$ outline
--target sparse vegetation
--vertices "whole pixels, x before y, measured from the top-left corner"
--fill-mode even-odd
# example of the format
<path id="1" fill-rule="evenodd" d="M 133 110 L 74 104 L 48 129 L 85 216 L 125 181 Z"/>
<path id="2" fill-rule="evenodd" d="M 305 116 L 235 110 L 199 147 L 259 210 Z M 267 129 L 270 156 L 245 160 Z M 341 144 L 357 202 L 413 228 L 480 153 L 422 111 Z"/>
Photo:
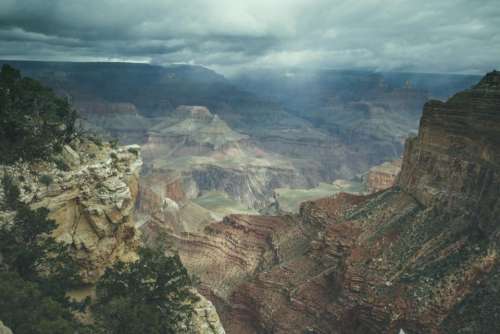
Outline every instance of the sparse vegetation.
<path id="1" fill-rule="evenodd" d="M 81 287 L 80 268 L 70 254 L 71 246 L 57 241 L 52 235 L 57 223 L 50 219 L 46 208 L 32 209 L 20 200 L 19 181 L 26 190 L 30 186 L 20 178 L 15 179 L 6 172 L 1 178 L 3 193 L 1 207 L 3 211 L 14 211 L 11 221 L 0 225 L 0 319 L 17 334 L 82 334 L 99 333 L 104 334 L 125 333 L 179 333 L 191 317 L 192 303 L 197 298 L 190 292 L 191 281 L 178 256 L 168 257 L 164 255 L 164 249 L 141 249 L 138 261 L 131 263 L 119 263 L 108 269 L 97 285 L 97 298 L 92 308 L 88 298 L 83 302 L 76 302 L 67 297 L 69 291 Z M 52 91 L 34 80 L 22 77 L 18 71 L 9 66 L 3 66 L 0 75 L 0 164 L 13 164 L 19 162 L 52 161 L 59 170 L 66 171 L 71 168 L 57 154 L 78 135 L 75 126 L 77 115 L 66 101 L 55 96 Z M 77 320 L 74 313 L 88 311 L 95 320 L 95 325 L 87 326 Z M 53 175 L 34 170 L 32 175 L 37 176 L 40 183 L 48 187 L 54 182 Z M 91 138 L 98 147 L 103 145 L 98 137 Z M 110 156 L 115 160 L 119 158 L 114 151 Z M 115 148 L 118 143 L 114 141 L 110 145 Z"/>
<path id="2" fill-rule="evenodd" d="M 113 149 L 119 148 L 118 147 L 119 142 L 118 139 L 112 139 L 111 141 L 110 139 L 110 144 Z"/>
<path id="3" fill-rule="evenodd" d="M 5 172 L 2 178 L 2 186 L 4 194 L 4 200 L 1 207 L 5 210 L 16 210 L 18 204 L 18 200 L 20 193 L 19 189 L 10 175 Z"/>
<path id="4" fill-rule="evenodd" d="M 164 255 L 164 247 L 140 250 L 138 261 L 131 263 L 118 263 L 108 269 L 97 285 L 97 299 L 91 309 L 97 323 L 91 327 L 80 324 L 72 313 L 85 310 L 90 300 L 80 303 L 69 300 L 66 296 L 67 292 L 81 285 L 78 272 L 78 266 L 70 256 L 67 245 L 57 242 L 51 235 L 57 224 L 48 218 L 48 210 L 44 208 L 33 210 L 19 200 L 19 190 L 9 175 L 3 175 L 2 184 L 9 195 L 5 197 L 4 206 L 17 211 L 13 223 L 0 227 L 0 253 L 3 259 L 0 269 L 0 312 L 2 319 L 15 333 L 24 334 L 37 333 L 41 334 L 58 333 L 63 334 L 86 333 L 120 334 L 135 333 L 180 333 L 191 318 L 192 304 L 197 299 L 190 290 L 192 283 L 178 256 L 168 257 Z"/>

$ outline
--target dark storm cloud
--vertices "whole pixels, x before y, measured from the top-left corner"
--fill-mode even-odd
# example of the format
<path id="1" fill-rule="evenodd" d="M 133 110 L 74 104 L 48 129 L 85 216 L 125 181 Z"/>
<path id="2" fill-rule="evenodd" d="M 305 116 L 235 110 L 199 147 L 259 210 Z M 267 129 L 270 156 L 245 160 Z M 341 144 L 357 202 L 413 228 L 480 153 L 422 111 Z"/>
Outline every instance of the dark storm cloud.
<path id="1" fill-rule="evenodd" d="M 360 0 L 352 1 L 318 0 L 130 0 L 0 0 L 0 58 L 63 60 L 119 60 L 152 62 L 161 64 L 178 62 L 202 64 L 228 73 L 246 67 L 271 67 L 290 66 L 389 69 L 443 72 L 484 72 L 500 65 L 500 3 L 496 0 L 412 0 Z"/>

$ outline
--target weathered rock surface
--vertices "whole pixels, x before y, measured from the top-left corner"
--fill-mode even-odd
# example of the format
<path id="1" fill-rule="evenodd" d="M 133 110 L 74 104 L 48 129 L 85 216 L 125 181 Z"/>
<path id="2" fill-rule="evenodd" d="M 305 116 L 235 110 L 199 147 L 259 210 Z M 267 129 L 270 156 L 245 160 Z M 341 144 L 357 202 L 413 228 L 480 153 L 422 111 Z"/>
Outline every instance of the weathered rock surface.
<path id="1" fill-rule="evenodd" d="M 216 310 L 212 303 L 203 296 L 197 293 L 199 300 L 194 306 L 194 312 L 188 332 L 190 334 L 225 334 L 225 330 L 223 328 Z"/>
<path id="2" fill-rule="evenodd" d="M 128 261 L 136 258 L 135 250 L 138 244 L 133 218 L 133 213 L 138 191 L 138 175 L 142 162 L 139 147 L 133 145 L 112 149 L 108 144 L 99 146 L 89 141 L 77 144 L 76 150 L 66 145 L 62 154 L 62 163 L 68 166 L 63 170 L 59 169 L 52 163 L 43 163 L 35 165 L 21 165 L 9 168 L 11 174 L 15 176 L 21 190 L 21 199 L 35 208 L 44 207 L 50 211 L 49 218 L 54 219 L 57 225 L 54 235 L 56 239 L 71 245 L 71 254 L 79 263 L 83 280 L 88 283 L 94 283 L 104 271 L 106 267 L 118 260 Z"/>
<path id="3" fill-rule="evenodd" d="M 392 161 L 383 163 L 383 164 L 370 168 L 366 176 L 366 183 L 368 190 L 368 192 L 372 193 L 387 189 L 395 185 L 396 180 L 398 175 L 401 170 L 402 160 L 394 160 Z"/>
<path id="4" fill-rule="evenodd" d="M 335 197 L 304 203 L 298 215 L 277 217 L 233 216 L 205 228 L 206 234 L 177 235 L 179 252 L 189 269 L 201 277 L 203 293 L 215 302 L 227 333 L 285 333 L 492 333 L 500 331 L 500 263 L 498 256 L 500 249 L 500 93 L 500 73 L 492 72 L 472 89 L 458 94 L 445 103 L 431 102 L 426 105 L 417 137 L 408 141 L 401 173 L 396 186 L 369 196 L 341 194 Z"/>
<path id="5" fill-rule="evenodd" d="M 455 95 L 447 102 L 432 101 L 425 106 L 418 137 L 408 140 L 403 167 L 399 183 L 402 189 L 413 195 L 422 205 L 429 205 L 439 203 L 444 207 L 451 209 L 459 208 L 470 213 L 485 233 L 489 233 L 496 228 L 500 211 L 500 197 L 498 193 L 498 171 L 500 164 L 500 76 L 499 72 L 491 72 L 472 89 Z"/>

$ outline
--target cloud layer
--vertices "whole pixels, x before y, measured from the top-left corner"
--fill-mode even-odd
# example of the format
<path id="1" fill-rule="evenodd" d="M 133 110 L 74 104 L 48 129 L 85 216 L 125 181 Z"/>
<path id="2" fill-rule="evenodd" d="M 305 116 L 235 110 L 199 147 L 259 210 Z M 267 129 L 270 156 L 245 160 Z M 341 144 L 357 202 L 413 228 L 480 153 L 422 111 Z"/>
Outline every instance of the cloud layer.
<path id="1" fill-rule="evenodd" d="M 355 0 L 162 0 L 0 0 L 0 59 L 74 60 L 117 60 L 159 63 L 189 63 L 200 64 L 227 73 L 250 67 L 299 67 L 360 68 L 430 72 L 480 73 L 500 67 L 500 2 L 496 0 Z"/>

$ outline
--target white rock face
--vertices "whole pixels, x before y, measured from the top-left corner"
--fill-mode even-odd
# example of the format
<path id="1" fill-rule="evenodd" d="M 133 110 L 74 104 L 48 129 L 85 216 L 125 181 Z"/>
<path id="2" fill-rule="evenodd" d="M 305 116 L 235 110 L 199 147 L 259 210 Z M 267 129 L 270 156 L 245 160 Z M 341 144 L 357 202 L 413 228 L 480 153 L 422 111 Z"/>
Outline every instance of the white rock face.
<path id="1" fill-rule="evenodd" d="M 188 334 L 225 334 L 225 331 L 220 321 L 219 317 L 215 308 L 211 302 L 198 293 L 197 294 L 200 299 L 194 306 L 194 312 L 190 329 Z"/>

